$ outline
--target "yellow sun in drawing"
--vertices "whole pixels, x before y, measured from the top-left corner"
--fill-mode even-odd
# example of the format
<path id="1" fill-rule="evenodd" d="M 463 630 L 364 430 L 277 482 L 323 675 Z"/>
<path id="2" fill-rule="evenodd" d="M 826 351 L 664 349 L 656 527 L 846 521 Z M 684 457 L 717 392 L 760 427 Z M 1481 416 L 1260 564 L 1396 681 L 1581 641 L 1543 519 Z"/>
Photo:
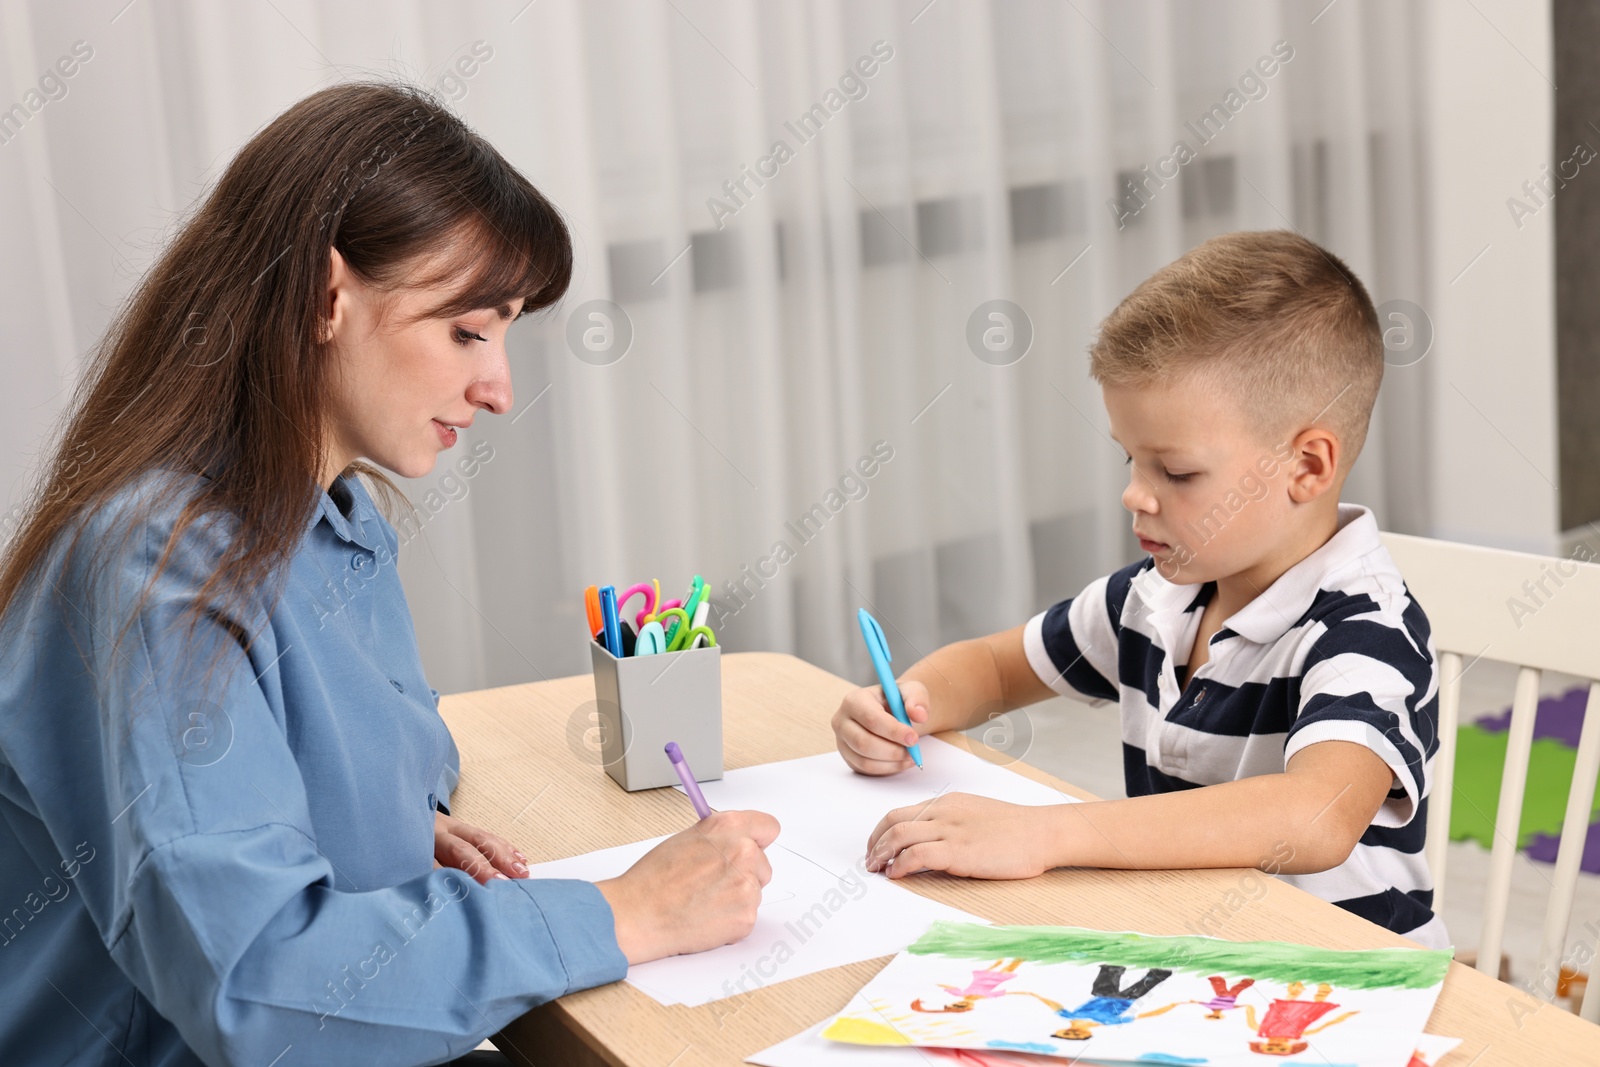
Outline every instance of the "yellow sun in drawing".
<path id="1" fill-rule="evenodd" d="M 911 1040 L 889 1025 L 859 1018 L 842 1017 L 837 1019 L 823 1032 L 823 1036 L 831 1040 L 864 1045 L 893 1045 L 906 1046 L 911 1044 Z"/>

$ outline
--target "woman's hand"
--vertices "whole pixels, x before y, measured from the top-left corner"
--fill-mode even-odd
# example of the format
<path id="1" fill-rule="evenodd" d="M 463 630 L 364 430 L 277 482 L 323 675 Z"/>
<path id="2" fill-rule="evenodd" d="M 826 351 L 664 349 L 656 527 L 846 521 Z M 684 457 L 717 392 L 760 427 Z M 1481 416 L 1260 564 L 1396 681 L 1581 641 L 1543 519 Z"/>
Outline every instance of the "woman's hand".
<path id="1" fill-rule="evenodd" d="M 773 874 L 764 852 L 780 832 L 776 819 L 759 811 L 718 812 L 657 845 L 620 877 L 596 883 L 612 908 L 617 942 L 631 965 L 677 954 L 697 952 L 736 942 L 751 933 L 763 890 Z"/>
<path id="2" fill-rule="evenodd" d="M 831 720 L 838 748 L 849 766 L 859 773 L 878 776 L 895 774 L 915 766 L 907 750 L 908 746 L 918 742 L 920 735 L 914 726 L 929 722 L 929 692 L 922 683 L 908 680 L 898 684 L 911 726 L 900 723 L 890 711 L 880 686 L 859 689 L 847 694 Z"/>
<path id="3" fill-rule="evenodd" d="M 1018 879 L 1036 876 L 1058 865 L 1051 857 L 1054 829 L 1053 818 L 1059 806 L 1022 806 L 962 793 L 950 793 L 923 804 L 896 809 L 886 814 L 869 837 L 866 863 L 869 871 L 885 871 L 895 880 L 923 870 L 937 870 L 960 876 L 994 879 Z"/>
<path id="4" fill-rule="evenodd" d="M 486 883 L 496 878 L 528 878 L 527 858 L 506 839 L 440 812 L 435 812 L 435 866 L 462 869 L 480 883 Z"/>

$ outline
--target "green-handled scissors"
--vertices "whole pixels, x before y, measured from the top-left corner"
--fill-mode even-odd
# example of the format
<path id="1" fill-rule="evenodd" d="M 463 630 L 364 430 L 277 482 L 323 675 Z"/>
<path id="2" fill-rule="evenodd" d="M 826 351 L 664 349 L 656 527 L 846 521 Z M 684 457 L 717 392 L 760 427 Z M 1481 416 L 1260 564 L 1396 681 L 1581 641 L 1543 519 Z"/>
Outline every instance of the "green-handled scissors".
<path id="1" fill-rule="evenodd" d="M 683 604 L 685 618 L 681 629 L 676 622 L 665 630 L 670 652 L 682 647 L 676 640 L 680 631 L 691 629 L 696 610 L 702 601 L 710 598 L 707 584 L 701 575 L 696 574 L 693 579 L 691 589 Z M 658 614 L 658 618 L 664 617 Z"/>
<path id="2" fill-rule="evenodd" d="M 698 637 L 705 636 L 708 647 L 716 647 L 716 636 L 710 627 L 702 625 L 695 627 L 684 627 L 680 628 L 677 640 L 678 642 L 675 647 L 669 647 L 668 651 L 678 651 L 689 650 L 694 644 Z"/>
<path id="3" fill-rule="evenodd" d="M 691 628 L 691 619 L 687 612 L 681 607 L 674 607 L 658 613 L 650 621 L 663 628 L 663 651 L 674 651 L 673 642 L 674 633 L 681 630 L 685 631 Z M 670 618 L 671 626 L 667 626 Z M 652 623 L 646 623 L 647 627 Z"/>
<path id="4" fill-rule="evenodd" d="M 716 638 L 712 629 L 705 625 L 694 626 L 684 608 L 671 608 L 661 613 L 645 625 L 636 642 L 641 644 L 646 641 L 645 633 L 655 628 L 665 634 L 672 633 L 671 637 L 663 636 L 664 646 L 656 651 L 673 652 L 688 650 L 699 637 L 705 637 L 708 646 L 716 648 Z M 661 630 L 670 616 L 673 626 L 671 631 Z M 641 651 L 634 654 L 648 654 Z"/>

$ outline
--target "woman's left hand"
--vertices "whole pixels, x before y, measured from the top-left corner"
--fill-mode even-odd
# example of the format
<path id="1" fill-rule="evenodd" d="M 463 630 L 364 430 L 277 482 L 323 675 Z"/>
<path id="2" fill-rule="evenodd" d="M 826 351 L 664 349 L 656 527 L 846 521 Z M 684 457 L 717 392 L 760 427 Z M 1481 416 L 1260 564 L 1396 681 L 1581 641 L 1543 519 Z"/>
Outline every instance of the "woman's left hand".
<path id="1" fill-rule="evenodd" d="M 435 866 L 462 869 L 482 884 L 497 878 L 525 878 L 529 876 L 525 856 L 506 839 L 440 812 L 435 812 Z"/>

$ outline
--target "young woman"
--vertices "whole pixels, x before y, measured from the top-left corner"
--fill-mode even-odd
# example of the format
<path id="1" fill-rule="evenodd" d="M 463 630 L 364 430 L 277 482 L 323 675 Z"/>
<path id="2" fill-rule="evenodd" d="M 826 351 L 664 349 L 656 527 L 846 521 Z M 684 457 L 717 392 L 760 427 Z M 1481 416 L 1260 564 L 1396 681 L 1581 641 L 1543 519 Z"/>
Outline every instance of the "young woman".
<path id="1" fill-rule="evenodd" d="M 752 928 L 777 823 L 761 813 L 721 813 L 660 845 L 623 876 L 604 883 L 530 880 L 520 851 L 446 813 L 459 759 L 424 677 L 394 558 L 399 542 L 362 479 L 392 506 L 400 494 L 378 469 L 420 477 L 479 413 L 504 414 L 513 402 L 504 341 L 511 320 L 555 303 L 571 276 L 569 235 L 554 208 L 486 142 L 424 94 L 377 83 L 324 89 L 289 109 L 245 146 L 113 323 L 84 379 L 56 452 L 0 562 L 0 992 L 0 1063 L 435 1064 L 459 1055 L 540 1001 L 620 978 L 630 963 L 737 941 Z M 353 577 L 361 595 L 330 598 Z"/>

